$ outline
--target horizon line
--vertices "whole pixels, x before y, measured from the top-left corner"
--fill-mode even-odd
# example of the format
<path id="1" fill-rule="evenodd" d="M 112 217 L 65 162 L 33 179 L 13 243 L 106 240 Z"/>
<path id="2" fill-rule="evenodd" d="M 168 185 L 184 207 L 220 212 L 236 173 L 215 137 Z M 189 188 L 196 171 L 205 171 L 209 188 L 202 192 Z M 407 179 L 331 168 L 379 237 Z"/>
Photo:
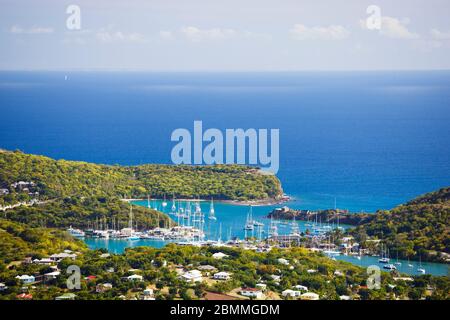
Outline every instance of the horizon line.
<path id="1" fill-rule="evenodd" d="M 283 69 L 277 70 L 225 70 L 221 69 L 213 70 L 168 70 L 143 69 L 131 68 L 71 68 L 63 69 L 65 68 L 45 69 L 0 69 L 0 72 L 133 72 L 140 73 L 138 72 L 147 73 L 302 73 L 315 72 L 319 73 L 327 72 L 331 73 L 350 72 L 421 72 L 446 72 L 450 71 L 450 68 L 438 69 L 433 68 L 403 69 L 333 69 L 329 70 L 321 69 L 301 69 L 287 70 Z"/>

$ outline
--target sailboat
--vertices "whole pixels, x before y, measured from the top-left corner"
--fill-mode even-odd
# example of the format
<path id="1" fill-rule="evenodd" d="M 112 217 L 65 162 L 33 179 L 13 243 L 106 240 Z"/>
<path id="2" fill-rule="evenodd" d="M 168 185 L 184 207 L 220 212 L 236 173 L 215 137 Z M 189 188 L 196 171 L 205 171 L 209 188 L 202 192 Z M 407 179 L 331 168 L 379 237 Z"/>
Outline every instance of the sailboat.
<path id="1" fill-rule="evenodd" d="M 411 264 L 409 258 L 408 259 L 408 267 L 412 268 L 413 266 L 413 264 Z"/>
<path id="2" fill-rule="evenodd" d="M 150 195 L 148 195 L 147 200 L 147 207 L 150 208 L 151 208 L 150 201 Z"/>
<path id="3" fill-rule="evenodd" d="M 422 266 L 421 261 L 421 257 L 419 257 L 419 262 L 420 260 L 419 264 L 419 268 L 417 270 L 419 273 L 424 274 L 426 273 L 426 271 Z"/>
<path id="4" fill-rule="evenodd" d="M 397 252 L 397 258 L 395 264 L 396 265 L 401 266 L 402 264 L 403 263 L 399 262 L 398 257 L 398 250 Z"/>
<path id="5" fill-rule="evenodd" d="M 162 207 L 165 208 L 167 206 L 166 197 L 164 193 L 164 198 L 162 203 Z"/>
<path id="6" fill-rule="evenodd" d="M 298 224 L 296 222 L 295 217 L 294 215 L 293 220 L 291 224 L 291 235 L 299 235 L 300 233 Z"/>
<path id="7" fill-rule="evenodd" d="M 252 216 L 252 206 L 250 206 L 249 212 L 247 214 L 247 218 L 246 223 L 244 229 L 245 230 L 250 230 L 250 231 L 254 230 L 254 224 Z"/>
<path id="8" fill-rule="evenodd" d="M 217 220 L 217 218 L 215 216 L 215 211 L 213 201 L 213 199 L 211 199 L 209 214 L 208 218 L 211 220 Z"/>
<path id="9" fill-rule="evenodd" d="M 174 195 L 173 197 L 171 211 L 172 214 L 175 214 L 176 210 L 176 207 Z"/>
<path id="10" fill-rule="evenodd" d="M 381 246 L 381 258 L 379 259 L 379 263 L 389 263 L 390 261 L 390 260 L 387 254 L 387 251 L 383 251 L 383 246 Z"/>
<path id="11" fill-rule="evenodd" d="M 130 204 L 129 222 L 130 235 L 129 236 L 127 239 L 130 240 L 138 240 L 140 239 L 135 233 L 133 229 L 133 218 L 132 205 Z"/>

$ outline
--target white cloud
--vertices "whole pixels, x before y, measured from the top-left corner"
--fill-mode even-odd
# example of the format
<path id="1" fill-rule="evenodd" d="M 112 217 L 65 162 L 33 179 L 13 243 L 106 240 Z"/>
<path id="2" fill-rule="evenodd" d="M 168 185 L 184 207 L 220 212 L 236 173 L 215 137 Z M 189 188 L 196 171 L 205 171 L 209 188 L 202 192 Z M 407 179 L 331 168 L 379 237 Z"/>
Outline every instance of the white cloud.
<path id="1" fill-rule="evenodd" d="M 446 32 L 441 31 L 437 29 L 431 29 L 430 33 L 433 39 L 438 40 L 450 40 L 450 31 Z"/>
<path id="2" fill-rule="evenodd" d="M 23 28 L 17 25 L 15 25 L 10 28 L 10 33 L 17 34 L 49 34 L 54 32 L 53 28 L 45 27 L 34 26 L 29 28 Z"/>
<path id="3" fill-rule="evenodd" d="M 416 33 L 410 31 L 407 26 L 409 25 L 410 21 L 408 18 L 399 19 L 397 18 L 386 16 L 381 16 L 381 28 L 378 33 L 386 37 L 393 39 L 416 39 L 420 38 L 420 35 Z M 366 20 L 360 20 L 361 27 L 367 30 Z"/>
<path id="4" fill-rule="evenodd" d="M 213 28 L 211 29 L 201 29 L 191 26 L 186 27 L 182 27 L 180 31 L 188 40 L 192 41 L 197 42 L 205 40 L 220 40 L 232 38 L 237 35 L 236 31 L 232 29 Z"/>
<path id="5" fill-rule="evenodd" d="M 382 21 L 380 33 L 390 38 L 397 39 L 415 39 L 419 38 L 419 35 L 408 30 L 407 26 L 409 23 L 409 19 L 404 19 L 401 21 L 395 18 L 385 16 L 387 17 L 382 17 Z"/>
<path id="6" fill-rule="evenodd" d="M 126 42 L 141 43 L 145 42 L 145 38 L 142 34 L 136 33 L 126 33 L 119 31 L 114 31 L 100 30 L 100 31 L 96 33 L 96 38 L 100 41 L 105 43 L 118 42 Z"/>
<path id="7" fill-rule="evenodd" d="M 289 31 L 292 37 L 297 40 L 342 40 L 348 38 L 350 32 L 344 27 L 340 25 L 333 25 L 326 27 L 317 26 L 315 27 L 308 27 L 302 24 L 297 24 Z"/>

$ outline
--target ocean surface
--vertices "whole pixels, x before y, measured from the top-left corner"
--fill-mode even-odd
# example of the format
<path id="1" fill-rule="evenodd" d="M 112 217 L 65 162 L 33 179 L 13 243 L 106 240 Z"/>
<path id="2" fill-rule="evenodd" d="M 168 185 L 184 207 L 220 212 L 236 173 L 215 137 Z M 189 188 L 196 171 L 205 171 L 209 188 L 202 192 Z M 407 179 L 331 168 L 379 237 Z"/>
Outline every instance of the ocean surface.
<path id="1" fill-rule="evenodd" d="M 364 72 L 246 73 L 216 73 L 26 72 L 0 72 L 0 148 L 50 156 L 59 159 L 80 160 L 99 163 L 131 165 L 146 163 L 171 163 L 171 150 L 176 143 L 170 141 L 171 132 L 178 127 L 193 130 L 193 120 L 203 120 L 203 128 L 255 128 L 280 129 L 280 168 L 278 175 L 286 193 L 294 197 L 293 207 L 316 209 L 333 207 L 335 197 L 338 207 L 356 211 L 372 212 L 378 209 L 388 209 L 426 192 L 450 185 L 450 72 Z"/>

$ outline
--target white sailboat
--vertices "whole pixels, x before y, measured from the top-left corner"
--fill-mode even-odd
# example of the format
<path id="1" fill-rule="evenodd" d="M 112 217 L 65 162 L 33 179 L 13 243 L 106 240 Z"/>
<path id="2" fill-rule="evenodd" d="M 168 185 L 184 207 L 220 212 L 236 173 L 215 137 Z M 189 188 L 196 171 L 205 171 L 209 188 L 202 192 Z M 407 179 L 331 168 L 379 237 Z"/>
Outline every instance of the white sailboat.
<path id="1" fill-rule="evenodd" d="M 140 238 L 136 235 L 134 230 L 133 229 L 133 218 L 132 205 L 130 204 L 129 222 L 130 235 L 129 235 L 127 239 L 130 240 L 139 240 Z"/>
<path id="2" fill-rule="evenodd" d="M 172 214 L 175 214 L 176 212 L 176 207 L 174 195 L 173 197 L 171 211 Z"/>
<path id="3" fill-rule="evenodd" d="M 419 257 L 419 262 L 420 260 L 419 264 L 419 268 L 417 270 L 419 273 L 424 274 L 426 273 L 426 271 L 422 266 L 421 261 L 421 257 Z"/>
<path id="4" fill-rule="evenodd" d="M 408 267 L 412 268 L 413 266 L 413 264 L 411 264 L 409 258 L 408 259 Z"/>
<path id="5" fill-rule="evenodd" d="M 164 193 L 164 198 L 162 203 L 162 207 L 165 208 L 167 207 L 166 197 Z"/>
<path id="6" fill-rule="evenodd" d="M 250 206 L 249 212 L 247 214 L 247 218 L 246 223 L 244 229 L 244 230 L 248 230 L 250 231 L 254 230 L 254 224 L 252 216 L 252 206 Z"/>
<path id="7" fill-rule="evenodd" d="M 213 199 L 211 199 L 209 214 L 208 218 L 211 220 L 217 220 L 217 218 L 215 216 L 215 211 L 213 201 Z"/>
<path id="8" fill-rule="evenodd" d="M 384 252 L 383 247 L 381 244 L 381 256 L 379 260 L 379 263 L 383 263 L 386 264 L 390 262 L 390 260 L 388 256 L 387 251 L 385 251 Z"/>

